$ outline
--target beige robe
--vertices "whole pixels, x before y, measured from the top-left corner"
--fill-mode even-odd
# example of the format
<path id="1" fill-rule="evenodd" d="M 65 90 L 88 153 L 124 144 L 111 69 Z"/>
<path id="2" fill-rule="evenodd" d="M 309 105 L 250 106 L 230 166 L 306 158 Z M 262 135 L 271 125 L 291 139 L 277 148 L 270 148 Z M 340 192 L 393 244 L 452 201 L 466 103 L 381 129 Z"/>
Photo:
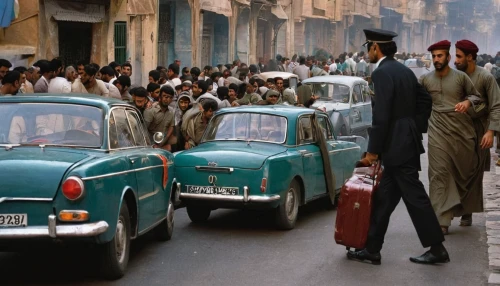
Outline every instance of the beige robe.
<path id="1" fill-rule="evenodd" d="M 482 194 L 478 195 L 478 186 L 474 184 L 475 178 L 482 170 L 477 150 L 477 137 L 472 118 L 467 114 L 455 112 L 455 105 L 471 96 L 480 96 L 467 75 L 463 72 L 451 69 L 445 77 L 441 78 L 436 75 L 435 71 L 429 73 L 422 78 L 422 84 L 431 95 L 433 100 L 432 114 L 429 120 L 428 140 L 429 178 L 429 191 L 430 199 L 441 226 L 449 226 L 453 217 L 462 215 L 466 213 L 479 212 L 483 210 Z"/>

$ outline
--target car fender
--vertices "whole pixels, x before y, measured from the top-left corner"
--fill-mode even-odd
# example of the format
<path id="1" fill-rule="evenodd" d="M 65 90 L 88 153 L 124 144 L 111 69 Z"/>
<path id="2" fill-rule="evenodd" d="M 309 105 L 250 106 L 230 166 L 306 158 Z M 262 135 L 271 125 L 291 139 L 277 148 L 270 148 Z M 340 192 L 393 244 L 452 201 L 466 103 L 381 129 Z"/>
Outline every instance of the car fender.
<path id="1" fill-rule="evenodd" d="M 330 117 L 334 131 L 335 135 L 339 136 L 342 126 L 345 125 L 346 129 L 348 134 L 341 134 L 344 135 L 344 136 L 350 134 L 350 132 L 349 123 L 339 111 L 333 111 Z"/>
<path id="2" fill-rule="evenodd" d="M 109 226 L 108 230 L 104 233 L 98 236 L 98 243 L 105 243 L 111 241 L 115 235 L 117 223 L 121 207 L 123 203 L 127 203 L 125 196 L 133 196 L 133 199 L 135 206 L 132 210 L 129 203 L 129 212 L 131 216 L 131 223 L 132 227 L 131 232 L 131 237 L 134 238 L 137 236 L 138 230 L 138 219 L 140 211 L 138 207 L 138 200 L 136 191 L 132 187 L 128 185 L 123 187 L 121 194 L 119 203 L 113 211 L 114 215 L 114 219 L 111 221 L 107 221 Z"/>
<path id="3" fill-rule="evenodd" d="M 280 202 L 283 202 L 285 198 L 285 194 L 290 183 L 295 177 L 300 177 L 302 181 L 303 170 L 302 159 L 301 155 L 297 152 L 289 151 L 284 154 L 281 154 L 275 157 L 272 157 L 266 160 L 266 165 L 264 174 L 268 173 L 268 190 L 274 194 L 279 194 L 281 198 L 280 197 Z M 273 172 L 272 170 L 278 170 Z"/>

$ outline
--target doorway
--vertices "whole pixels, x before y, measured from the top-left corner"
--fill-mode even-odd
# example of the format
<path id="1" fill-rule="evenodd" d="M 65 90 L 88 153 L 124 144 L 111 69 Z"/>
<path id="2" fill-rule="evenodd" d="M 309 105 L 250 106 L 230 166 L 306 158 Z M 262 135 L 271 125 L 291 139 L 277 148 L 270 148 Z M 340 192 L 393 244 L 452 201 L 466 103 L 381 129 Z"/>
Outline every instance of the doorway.
<path id="1" fill-rule="evenodd" d="M 59 56 L 64 62 L 66 66 L 77 63 L 78 61 L 83 60 L 90 63 L 92 39 L 92 24 L 88 23 L 63 21 L 58 21 L 59 43 Z"/>

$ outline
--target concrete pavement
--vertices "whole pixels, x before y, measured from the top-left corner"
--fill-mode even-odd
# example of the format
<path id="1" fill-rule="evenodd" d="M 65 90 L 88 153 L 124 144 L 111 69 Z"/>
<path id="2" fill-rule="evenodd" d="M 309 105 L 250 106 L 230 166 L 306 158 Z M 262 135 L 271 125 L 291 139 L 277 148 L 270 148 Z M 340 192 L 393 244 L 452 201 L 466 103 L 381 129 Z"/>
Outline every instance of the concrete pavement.
<path id="1" fill-rule="evenodd" d="M 486 221 L 486 226 L 488 249 L 489 266 L 490 272 L 488 282 L 493 285 L 500 285 L 500 175 L 500 167 L 495 165 L 499 155 L 492 151 L 491 171 L 485 173 L 483 182 L 484 190 L 483 189 Z"/>
<path id="2" fill-rule="evenodd" d="M 41 284 L 50 285 L 198 285 L 202 286 L 215 285 L 229 286 L 252 285 L 295 286 L 350 285 L 468 285 L 487 285 L 489 272 L 484 214 L 474 214 L 472 227 L 458 227 L 458 220 L 454 220 L 445 244 L 450 254 L 451 263 L 432 266 L 414 264 L 407 259 L 411 256 L 421 254 L 425 251 L 421 246 L 404 204 L 400 203 L 393 214 L 382 253 L 382 265 L 376 266 L 347 260 L 345 248 L 335 244 L 333 236 L 336 211 L 326 211 L 323 202 L 319 201 L 301 208 L 296 228 L 290 231 L 278 231 L 274 229 L 272 212 L 249 212 L 229 210 L 215 210 L 206 224 L 191 224 L 184 208 L 176 211 L 176 224 L 172 240 L 165 243 L 156 242 L 152 236 L 142 237 L 133 243 L 129 267 L 125 277 L 114 282 L 104 281 L 98 277 L 92 260 L 82 258 L 83 251 L 77 252 L 63 247 L 58 251 L 47 250 L 35 252 L 29 251 L 20 254 L 0 253 L 0 285 L 12 285 L 16 284 L 33 285 Z M 427 155 L 423 154 L 421 178 L 427 188 Z"/>

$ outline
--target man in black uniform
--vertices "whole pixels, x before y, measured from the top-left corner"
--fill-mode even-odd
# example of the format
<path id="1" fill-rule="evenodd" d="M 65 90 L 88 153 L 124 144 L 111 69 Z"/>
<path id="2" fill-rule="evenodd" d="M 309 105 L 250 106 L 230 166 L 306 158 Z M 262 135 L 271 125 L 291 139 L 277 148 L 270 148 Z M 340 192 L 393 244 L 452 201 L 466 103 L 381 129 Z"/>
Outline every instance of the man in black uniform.
<path id="1" fill-rule="evenodd" d="M 422 183 L 419 179 L 420 161 L 420 154 L 425 152 L 422 142 L 422 134 L 427 131 L 427 121 L 431 113 L 432 103 L 431 97 L 419 83 L 413 72 L 408 68 L 393 58 L 398 48 L 392 39 L 398 35 L 394 32 L 376 29 L 364 30 L 367 40 L 366 44 L 371 64 L 376 64 L 376 68 L 372 74 L 375 91 L 372 125 L 366 156 L 358 162 L 357 166 L 369 166 L 380 158 L 384 166 L 384 172 L 378 189 L 375 193 L 368 237 L 366 248 L 358 251 L 351 251 L 347 253 L 348 258 L 360 261 L 368 261 L 374 264 L 380 264 L 381 258 L 380 254 L 389 222 L 390 216 L 402 197 L 423 247 L 430 247 L 429 251 L 418 257 L 411 257 L 410 261 L 417 263 L 428 264 L 449 262 L 449 256 L 443 244 L 444 237 L 428 196 Z"/>

